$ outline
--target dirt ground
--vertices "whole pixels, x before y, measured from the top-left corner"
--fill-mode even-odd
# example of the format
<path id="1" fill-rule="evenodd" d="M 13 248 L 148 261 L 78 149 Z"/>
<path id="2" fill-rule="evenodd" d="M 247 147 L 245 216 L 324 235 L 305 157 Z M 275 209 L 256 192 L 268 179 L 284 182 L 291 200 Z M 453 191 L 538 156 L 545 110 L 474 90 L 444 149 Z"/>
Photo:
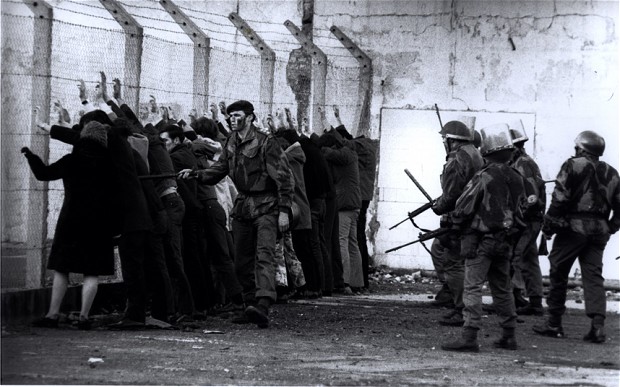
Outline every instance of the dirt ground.
<path id="1" fill-rule="evenodd" d="M 460 328 L 442 327 L 436 323 L 447 310 L 430 306 L 431 294 L 440 287 L 431 280 L 398 282 L 378 280 L 376 275 L 371 284 L 372 293 L 361 296 L 343 296 L 291 302 L 273 306 L 270 329 L 260 329 L 253 325 L 235 325 L 217 317 L 210 317 L 204 322 L 185 324 L 182 330 L 154 330 L 116 332 L 100 327 L 90 331 L 78 331 L 69 327 L 58 329 L 31 328 L 23 326 L 3 327 L 1 344 L 2 354 L 2 384 L 23 384 L 86 385 L 90 384 L 161 385 L 406 385 L 529 386 L 533 385 L 616 386 L 620 384 L 620 321 L 618 313 L 609 313 L 607 320 L 607 342 L 603 344 L 587 343 L 581 340 L 590 323 L 582 310 L 568 309 L 564 325 L 567 338 L 557 339 L 537 336 L 531 330 L 532 325 L 541 321 L 540 317 L 520 317 L 517 332 L 519 350 L 511 351 L 493 348 L 492 342 L 499 333 L 496 316 L 488 315 L 479 336 L 481 348 L 478 354 L 464 354 L 441 351 L 441 342 L 460 336 Z M 419 301 L 405 301 L 410 295 L 418 295 Z M 101 324 L 110 316 L 96 316 Z M 575 291 L 572 298 L 580 298 L 579 291 Z"/>

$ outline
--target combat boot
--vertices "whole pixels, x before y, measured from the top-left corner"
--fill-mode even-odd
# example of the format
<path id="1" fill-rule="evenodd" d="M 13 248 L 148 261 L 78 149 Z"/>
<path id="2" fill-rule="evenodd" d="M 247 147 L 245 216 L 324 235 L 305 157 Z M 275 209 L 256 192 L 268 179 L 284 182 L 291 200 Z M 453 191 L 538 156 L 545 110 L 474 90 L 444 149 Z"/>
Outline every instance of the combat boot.
<path id="1" fill-rule="evenodd" d="M 440 325 L 445 326 L 454 326 L 458 327 L 463 326 L 464 322 L 462 312 L 462 310 L 455 310 L 450 313 L 442 317 L 442 318 L 439 322 Z"/>
<path id="2" fill-rule="evenodd" d="M 526 306 L 518 308 L 516 311 L 518 315 L 526 315 L 543 316 L 544 312 L 544 309 L 542 305 L 542 297 L 532 296 L 530 298 L 530 302 Z"/>
<path id="3" fill-rule="evenodd" d="M 266 297 L 261 297 L 258 302 L 256 306 L 251 305 L 246 308 L 245 313 L 249 321 L 256 324 L 260 328 L 268 328 L 269 324 L 269 319 L 268 317 L 271 300 Z"/>
<path id="4" fill-rule="evenodd" d="M 590 331 L 583 337 L 583 340 L 594 343 L 603 343 L 606 341 L 606 337 L 604 327 L 604 321 L 605 317 L 601 315 L 595 315 L 592 319 L 592 323 Z"/>
<path id="5" fill-rule="evenodd" d="M 558 338 L 565 338 L 563 329 L 561 325 L 551 325 L 550 321 L 545 321 L 544 325 L 536 325 L 532 327 L 534 332 L 540 335 Z"/>
<path id="6" fill-rule="evenodd" d="M 448 351 L 465 352 L 479 352 L 479 345 L 477 341 L 477 337 L 478 329 L 471 327 L 464 327 L 462 333 L 462 338 L 456 341 L 447 343 L 441 345 L 442 350 Z"/>
<path id="7" fill-rule="evenodd" d="M 513 350 L 517 350 L 517 343 L 515 337 L 515 328 L 502 328 L 502 337 L 497 340 L 493 342 L 494 348 L 499 348 Z"/>

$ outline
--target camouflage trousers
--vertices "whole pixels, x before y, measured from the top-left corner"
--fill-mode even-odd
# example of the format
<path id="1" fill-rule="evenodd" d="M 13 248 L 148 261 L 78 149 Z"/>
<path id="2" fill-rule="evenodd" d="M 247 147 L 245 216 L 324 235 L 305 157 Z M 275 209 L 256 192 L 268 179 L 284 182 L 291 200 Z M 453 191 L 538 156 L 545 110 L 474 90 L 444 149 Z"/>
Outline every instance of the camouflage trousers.
<path id="1" fill-rule="evenodd" d="M 306 284 L 306 283 L 301 263 L 298 259 L 293 246 L 291 232 L 289 231 L 283 234 L 282 238 L 277 240 L 276 245 L 275 257 L 276 265 L 276 286 L 281 287 L 285 287 L 289 286 L 289 281 L 292 288 L 298 288 Z"/>
<path id="2" fill-rule="evenodd" d="M 482 316 L 482 290 L 485 280 L 488 280 L 493 299 L 493 304 L 500 319 L 500 325 L 504 328 L 516 328 L 516 313 L 510 278 L 510 259 L 512 246 L 503 236 L 496 234 L 483 234 L 478 236 L 477 247 L 474 241 L 470 244 L 475 254 L 467 254 L 465 261 L 465 275 L 463 301 L 464 305 L 463 313 L 465 322 L 463 326 L 479 329 L 481 324 Z"/>

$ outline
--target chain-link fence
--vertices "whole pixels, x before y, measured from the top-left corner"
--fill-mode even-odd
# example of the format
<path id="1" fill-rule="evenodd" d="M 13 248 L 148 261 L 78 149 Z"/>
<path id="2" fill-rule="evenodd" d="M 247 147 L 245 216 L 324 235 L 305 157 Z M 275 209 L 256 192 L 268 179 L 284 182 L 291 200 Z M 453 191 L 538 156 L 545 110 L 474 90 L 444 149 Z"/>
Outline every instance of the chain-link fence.
<path id="1" fill-rule="evenodd" d="M 123 91 L 138 87 L 139 106 L 146 106 L 151 97 L 155 97 L 158 104 L 172 107 L 175 116 L 189 121 L 187 116 L 195 103 L 194 43 L 155 0 L 120 3 L 144 29 L 140 57 L 128 58 L 128 34 L 99 2 L 62 1 L 54 7 L 51 23 L 51 59 L 45 56 L 40 48 L 45 42 L 35 40 L 35 24 L 38 20 L 31 9 L 20 1 L 5 0 L 1 2 L 2 54 L 1 82 L 2 92 L 1 139 L 2 153 L 2 289 L 17 289 L 45 286 L 51 281 L 44 269 L 47 255 L 64 196 L 62 181 L 54 181 L 47 184 L 36 182 L 19 151 L 22 146 L 30 146 L 51 163 L 70 151 L 71 147 L 56 141 L 49 141 L 46 134 L 33 127 L 33 102 L 37 96 L 33 91 L 35 80 L 49 80 L 50 95 L 41 111 L 50 112 L 49 117 L 38 117 L 52 124 L 58 121 L 58 104 L 67 110 L 72 124 L 79 121 L 81 106 L 77 84 L 84 79 L 90 101 L 96 101 L 96 89 L 102 71 L 106 74 L 108 94 L 112 94 L 112 79 L 136 79 L 137 85 L 123 84 Z M 261 57 L 229 21 L 227 14 L 205 11 L 205 2 L 179 1 L 180 7 L 211 39 L 208 67 L 208 103 L 246 99 L 257 107 L 259 116 L 265 114 L 260 91 Z M 280 22 L 252 20 L 248 21 L 276 53 L 273 80 L 273 109 L 287 107 L 296 113 L 299 106 L 290 82 L 297 82 L 295 91 L 305 90 L 305 95 L 311 96 L 311 77 L 292 79 L 290 53 L 301 46 Z M 328 63 L 325 105 L 339 105 L 343 122 L 349 126 L 356 125 L 361 101 L 359 95 L 359 67 L 338 44 L 337 38 L 330 42 L 328 31 L 322 33 L 320 40 L 327 45 Z M 38 73 L 40 62 L 51 60 L 48 73 Z M 42 204 L 45 209 L 38 214 L 33 209 Z M 125 73 L 138 69 L 140 74 Z"/>

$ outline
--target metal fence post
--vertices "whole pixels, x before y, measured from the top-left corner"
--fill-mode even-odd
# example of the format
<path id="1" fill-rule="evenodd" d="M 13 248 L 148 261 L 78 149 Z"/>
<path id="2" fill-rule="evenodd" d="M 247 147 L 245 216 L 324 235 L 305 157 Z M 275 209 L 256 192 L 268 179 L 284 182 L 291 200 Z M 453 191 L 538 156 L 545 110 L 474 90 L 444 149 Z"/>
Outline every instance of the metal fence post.
<path id="1" fill-rule="evenodd" d="M 208 111 L 209 73 L 210 43 L 210 38 L 175 4 L 170 0 L 160 0 L 159 3 L 170 15 L 173 19 L 194 43 L 193 92 L 193 100 L 194 108 L 200 113 Z"/>
<path id="2" fill-rule="evenodd" d="M 372 85 L 373 81 L 372 76 L 372 62 L 369 56 L 365 53 L 335 25 L 330 28 L 331 33 L 336 36 L 343 46 L 353 55 L 360 65 L 359 86 L 359 97 L 361 102 L 358 106 L 358 111 L 355 113 L 358 119 L 355 136 L 364 135 L 368 135 L 370 128 L 370 104 L 372 93 Z"/>
<path id="3" fill-rule="evenodd" d="M 33 107 L 40 106 L 39 117 L 50 117 L 51 88 L 51 68 L 53 9 L 49 4 L 43 1 L 37 1 L 25 0 L 24 2 L 34 14 L 32 94 L 31 100 Z M 43 286 L 45 268 L 44 264 L 45 260 L 43 255 L 47 237 L 48 201 L 48 182 L 40 182 L 30 173 L 28 196 L 26 256 L 25 287 L 30 288 L 38 288 Z M 33 152 L 42 156 L 44 162 L 49 161 L 49 136 L 43 135 L 37 128 L 36 123 L 37 117 L 33 113 L 31 121 L 31 140 L 30 147 Z"/>
<path id="4" fill-rule="evenodd" d="M 229 14 L 229 19 L 261 56 L 260 94 L 260 104 L 261 108 L 259 111 L 262 117 L 272 113 L 273 104 L 275 61 L 276 58 L 275 53 L 255 31 L 248 25 L 246 21 L 235 12 Z"/>
<path id="5" fill-rule="evenodd" d="M 123 6 L 115 0 L 99 0 L 125 32 L 124 80 L 123 85 L 126 104 L 132 108 L 135 112 L 139 112 L 140 88 L 142 58 L 143 46 L 143 28 Z"/>
<path id="6" fill-rule="evenodd" d="M 283 24 L 299 42 L 303 50 L 313 58 L 312 75 L 312 113 L 311 120 L 309 124 L 313 131 L 320 132 L 324 129 L 320 126 L 322 123 L 319 107 L 324 108 L 325 104 L 325 94 L 327 70 L 327 57 L 323 51 L 317 46 L 291 21 L 287 20 Z"/>

